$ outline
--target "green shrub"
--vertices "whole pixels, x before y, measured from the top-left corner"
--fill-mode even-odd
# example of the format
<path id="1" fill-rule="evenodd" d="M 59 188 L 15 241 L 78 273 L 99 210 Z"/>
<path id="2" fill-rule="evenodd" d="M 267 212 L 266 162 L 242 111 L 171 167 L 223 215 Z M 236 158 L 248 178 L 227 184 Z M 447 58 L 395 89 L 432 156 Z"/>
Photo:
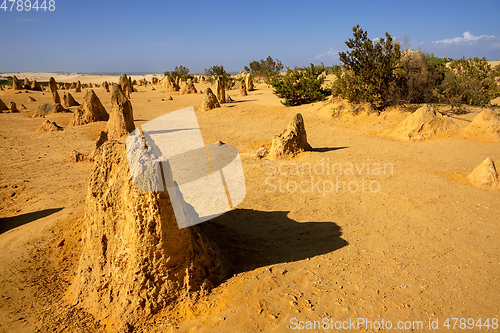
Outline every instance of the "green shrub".
<path id="1" fill-rule="evenodd" d="M 280 60 L 276 59 L 275 61 L 272 57 L 268 56 L 265 60 L 263 58 L 259 61 L 253 61 L 248 64 L 250 65 L 244 67 L 245 71 L 251 73 L 255 77 L 264 77 L 266 78 L 279 73 L 283 69 L 283 65 Z"/>
<path id="2" fill-rule="evenodd" d="M 353 38 L 351 38 L 345 43 L 351 51 L 339 53 L 339 58 L 344 66 L 334 66 L 333 71 L 337 78 L 332 87 L 334 95 L 343 97 L 352 102 L 369 102 L 374 108 L 379 110 L 391 104 L 391 98 L 389 94 L 391 84 L 396 80 L 395 71 L 401 56 L 400 45 L 386 32 L 386 39 L 382 38 L 376 43 L 369 39 L 366 32 L 357 25 L 353 29 Z"/>
<path id="3" fill-rule="evenodd" d="M 313 102 L 319 100 L 321 100 L 331 93 L 331 91 L 322 87 L 325 77 L 323 74 L 325 69 L 322 63 L 321 66 L 316 66 L 311 63 L 309 67 L 289 69 L 288 67 L 285 73 L 270 76 L 265 82 L 269 84 L 274 88 L 274 93 L 280 98 L 285 99 L 281 103 L 286 106 L 294 106 Z"/>
<path id="4" fill-rule="evenodd" d="M 168 71 L 164 72 L 164 76 L 167 76 L 174 80 L 178 77 L 182 80 L 185 81 L 190 78 L 194 78 L 190 75 L 189 74 L 189 69 L 181 65 L 182 66 L 176 66 L 174 71 Z"/>
<path id="5" fill-rule="evenodd" d="M 224 81 L 225 89 L 229 90 L 233 88 L 235 84 L 235 79 L 231 78 L 230 74 L 226 72 L 223 66 L 215 65 L 207 69 L 205 67 L 205 76 L 208 76 L 207 81 L 211 83 L 215 82 L 219 76 L 221 76 L 223 81 Z"/>
<path id="6" fill-rule="evenodd" d="M 441 101 L 451 105 L 452 111 L 458 113 L 463 111 L 462 105 L 485 106 L 493 99 L 500 95 L 500 90 L 498 84 L 495 79 L 499 74 L 497 70 L 493 70 L 484 57 L 482 59 L 476 58 L 465 59 L 465 57 L 457 60 L 451 60 L 446 66 L 445 76 L 441 85 L 436 89 L 435 94 Z"/>

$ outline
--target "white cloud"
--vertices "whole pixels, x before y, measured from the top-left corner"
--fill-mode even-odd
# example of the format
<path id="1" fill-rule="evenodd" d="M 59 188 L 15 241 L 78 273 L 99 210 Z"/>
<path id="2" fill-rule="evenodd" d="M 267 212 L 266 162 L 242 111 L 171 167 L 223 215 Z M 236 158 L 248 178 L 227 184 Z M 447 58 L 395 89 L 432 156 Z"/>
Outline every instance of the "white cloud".
<path id="1" fill-rule="evenodd" d="M 371 41 L 374 43 L 376 43 L 380 41 L 380 38 L 376 37 L 378 38 L 375 38 Z"/>
<path id="2" fill-rule="evenodd" d="M 338 56 L 338 51 L 336 51 L 332 48 L 331 47 L 328 51 L 318 54 L 315 58 L 315 60 L 323 59 L 328 58 L 334 58 Z"/>
<path id="3" fill-rule="evenodd" d="M 436 44 L 449 45 L 470 45 L 478 42 L 491 41 L 498 41 L 497 37 L 493 35 L 486 35 L 476 36 L 472 34 L 468 31 L 464 32 L 462 37 L 458 37 L 436 41 L 432 42 Z"/>

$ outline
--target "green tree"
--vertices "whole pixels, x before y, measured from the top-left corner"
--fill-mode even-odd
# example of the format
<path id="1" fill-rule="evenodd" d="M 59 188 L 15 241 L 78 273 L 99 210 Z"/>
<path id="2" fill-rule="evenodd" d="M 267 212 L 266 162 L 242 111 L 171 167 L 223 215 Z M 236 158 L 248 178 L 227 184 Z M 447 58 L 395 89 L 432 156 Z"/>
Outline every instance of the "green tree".
<path id="1" fill-rule="evenodd" d="M 268 56 L 265 60 L 263 58 L 259 61 L 253 61 L 249 63 L 249 66 L 245 66 L 244 69 L 247 72 L 252 73 L 256 77 L 268 77 L 277 74 L 283 69 L 283 65 L 280 60 L 276 59 L 275 61 L 272 57 Z"/>
<path id="2" fill-rule="evenodd" d="M 182 66 L 176 66 L 174 71 L 168 71 L 164 72 L 164 76 L 168 76 L 172 79 L 176 79 L 178 77 L 182 80 L 186 81 L 188 79 L 193 77 L 190 75 L 189 74 L 189 69 L 181 65 Z"/>
<path id="3" fill-rule="evenodd" d="M 463 57 L 462 59 L 452 60 L 446 65 L 446 70 L 444 79 L 436 93 L 440 100 L 451 105 L 452 112 L 457 113 L 463 112 L 462 105 L 486 106 L 490 101 L 500 95 L 500 89 L 496 79 L 500 73 L 495 68 L 493 70 L 485 58 L 473 58 L 466 59 Z"/>
<path id="4" fill-rule="evenodd" d="M 221 76 L 223 81 L 224 81 L 225 87 L 225 88 L 229 90 L 230 89 L 235 85 L 235 81 L 231 78 L 230 74 L 226 72 L 223 66 L 215 65 L 207 69 L 205 67 L 205 74 L 208 78 L 207 80 L 212 83 L 213 82 L 217 79 L 217 77 Z"/>
<path id="5" fill-rule="evenodd" d="M 334 66 L 334 72 L 338 78 L 333 85 L 333 94 L 349 99 L 352 102 L 370 102 L 375 109 L 379 110 L 390 104 L 389 91 L 391 84 L 395 78 L 394 72 L 401 56 L 400 45 L 387 33 L 385 34 L 386 38 L 381 38 L 375 43 L 367 37 L 367 32 L 363 31 L 358 24 L 353 29 L 353 37 L 345 43 L 351 51 L 345 52 L 339 52 L 339 58 L 344 66 Z"/>
<path id="6" fill-rule="evenodd" d="M 285 99 L 281 103 L 286 106 L 294 106 L 309 103 L 320 100 L 322 100 L 332 92 L 328 89 L 322 87 L 325 80 L 324 72 L 325 70 L 324 65 L 316 66 L 311 63 L 309 67 L 289 69 L 288 67 L 286 72 L 278 75 L 271 76 L 265 81 L 274 88 L 274 93 L 280 98 Z"/>

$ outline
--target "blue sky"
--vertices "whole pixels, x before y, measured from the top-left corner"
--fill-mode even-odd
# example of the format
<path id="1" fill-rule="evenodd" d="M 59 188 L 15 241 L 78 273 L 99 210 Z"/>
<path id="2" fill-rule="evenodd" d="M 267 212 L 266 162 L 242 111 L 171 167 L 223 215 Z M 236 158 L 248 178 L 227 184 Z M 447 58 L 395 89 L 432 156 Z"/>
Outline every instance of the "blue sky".
<path id="1" fill-rule="evenodd" d="M 178 65 L 187 66 L 193 74 L 215 65 L 223 65 L 227 71 L 237 72 L 250 62 L 271 56 L 281 60 L 285 66 L 303 66 L 311 63 L 338 64 L 338 52 L 348 50 L 344 42 L 352 36 L 352 27 L 359 23 L 372 39 L 384 36 L 385 31 L 398 38 L 408 36 L 411 41 L 411 48 L 455 58 L 466 57 L 485 57 L 489 60 L 500 60 L 500 1 L 368 1 L 262 1 L 258 0 L 246 1 L 135 1 L 55 0 L 55 12 L 29 11 L 19 12 L 0 9 L 0 72 L 35 71 L 98 72 L 161 72 L 174 69 Z"/>

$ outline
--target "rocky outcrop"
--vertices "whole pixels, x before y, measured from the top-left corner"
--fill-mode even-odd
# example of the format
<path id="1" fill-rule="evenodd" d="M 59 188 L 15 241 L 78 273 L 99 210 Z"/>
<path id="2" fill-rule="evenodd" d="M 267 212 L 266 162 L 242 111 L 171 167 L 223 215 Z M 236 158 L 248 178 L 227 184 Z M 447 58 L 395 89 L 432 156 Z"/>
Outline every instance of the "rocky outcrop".
<path id="1" fill-rule="evenodd" d="M 118 83 L 121 87 L 121 88 L 125 95 L 127 99 L 130 99 L 130 96 L 132 92 L 132 88 L 131 83 L 129 79 L 125 73 L 123 73 L 120 77 Z"/>
<path id="2" fill-rule="evenodd" d="M 206 111 L 209 110 L 219 107 L 220 107 L 220 105 L 216 96 L 215 96 L 210 88 L 206 88 L 204 95 L 204 99 L 202 103 L 201 108 Z"/>
<path id="3" fill-rule="evenodd" d="M 75 100 L 72 95 L 68 92 L 64 92 L 63 94 L 62 105 L 64 108 L 68 108 L 74 106 L 78 106 L 81 105 L 77 102 Z"/>
<path id="4" fill-rule="evenodd" d="M 37 131 L 38 132 L 54 132 L 61 131 L 64 129 L 56 124 L 56 123 L 49 120 L 45 120 Z"/>
<path id="5" fill-rule="evenodd" d="M 193 79 L 188 79 L 186 82 L 182 87 L 179 94 L 181 95 L 188 94 L 197 93 L 197 89 L 196 89 L 192 80 Z"/>
<path id="6" fill-rule="evenodd" d="M 496 142 L 500 142 L 500 118 L 494 111 L 487 109 L 478 114 L 469 125 L 465 128 L 465 132 L 468 137 L 484 141 Z"/>
<path id="7" fill-rule="evenodd" d="M 124 93 L 119 85 L 114 84 L 112 88 L 111 103 L 111 108 L 107 125 L 107 135 L 109 139 L 117 139 L 123 136 L 127 135 L 135 129 L 132 106 L 131 102 L 127 99 Z"/>
<path id="8" fill-rule="evenodd" d="M 219 101 L 220 104 L 226 103 L 225 92 L 225 84 L 222 76 L 218 76 L 217 80 L 216 81 L 216 87 L 217 97 Z"/>
<path id="9" fill-rule="evenodd" d="M 11 114 L 12 113 L 19 113 L 19 109 L 18 111 L 17 106 L 15 102 L 10 102 L 9 109 Z"/>
<path id="10" fill-rule="evenodd" d="M 42 91 L 42 87 L 41 86 L 37 80 L 33 80 L 31 84 L 31 89 L 37 91 Z"/>
<path id="11" fill-rule="evenodd" d="M 77 81 L 75 88 L 75 92 L 81 92 L 82 86 L 80 81 Z"/>
<path id="12" fill-rule="evenodd" d="M 23 89 L 31 89 L 31 84 L 28 78 L 25 78 L 24 81 L 23 85 Z"/>
<path id="13" fill-rule="evenodd" d="M 9 109 L 4 102 L 0 99 L 0 111 L 6 110 L 10 110 Z"/>
<path id="14" fill-rule="evenodd" d="M 21 83 L 18 78 L 14 75 L 13 74 L 12 81 L 13 81 L 12 84 L 13 90 L 22 90 L 22 86 Z"/>
<path id="15" fill-rule="evenodd" d="M 152 192 L 139 190 L 134 187 L 131 177 L 125 145 L 112 140 L 104 143 L 97 151 L 88 186 L 85 212 L 82 229 L 82 248 L 77 270 L 70 292 L 73 302 L 95 316 L 99 320 L 104 320 L 117 331 L 127 331 L 133 328 L 135 321 L 157 312 L 163 308 L 173 305 L 176 300 L 191 293 L 205 293 L 220 281 L 224 274 L 223 260 L 217 249 L 203 238 L 197 227 L 178 229 L 173 209 L 167 192 Z"/>
<path id="16" fill-rule="evenodd" d="M 60 97 L 57 90 L 58 90 L 56 82 L 54 78 L 52 76 L 49 80 L 49 91 L 51 92 L 53 100 L 55 104 L 61 103 Z"/>
<path id="17" fill-rule="evenodd" d="M 390 136 L 398 140 L 407 141 L 413 141 L 428 139 L 434 136 L 441 135 L 454 132 L 458 130 L 458 127 L 451 118 L 445 117 L 438 113 L 427 105 L 424 105 L 401 122 L 389 133 Z"/>
<path id="18" fill-rule="evenodd" d="M 106 121 L 109 119 L 109 115 L 105 109 L 97 96 L 93 90 L 89 89 L 86 93 L 82 105 L 78 107 L 74 113 L 73 119 L 70 124 L 72 126 L 82 125 L 87 124 L 93 122 L 102 121 Z"/>
<path id="19" fill-rule="evenodd" d="M 41 105 L 40 105 L 37 110 L 33 117 L 42 117 L 48 114 L 61 112 L 65 111 L 64 107 L 60 104 L 45 103 Z"/>
<path id="20" fill-rule="evenodd" d="M 473 185 L 481 188 L 490 189 L 500 189 L 500 182 L 497 170 L 494 161 L 488 157 L 470 173 L 467 177 L 468 182 Z"/>
<path id="21" fill-rule="evenodd" d="M 293 119 L 282 133 L 273 138 L 271 147 L 267 156 L 269 158 L 281 158 L 292 157 L 303 151 L 307 151 L 312 149 L 307 141 L 307 137 L 304 122 L 302 115 L 298 112 Z"/>
<path id="22" fill-rule="evenodd" d="M 245 82 L 247 90 L 247 91 L 251 91 L 254 90 L 254 86 L 253 81 L 251 74 L 252 73 L 249 73 L 245 75 Z"/>
<path id="23" fill-rule="evenodd" d="M 241 80 L 240 85 L 240 95 L 242 96 L 246 96 L 248 95 L 247 92 L 245 80 Z"/>

